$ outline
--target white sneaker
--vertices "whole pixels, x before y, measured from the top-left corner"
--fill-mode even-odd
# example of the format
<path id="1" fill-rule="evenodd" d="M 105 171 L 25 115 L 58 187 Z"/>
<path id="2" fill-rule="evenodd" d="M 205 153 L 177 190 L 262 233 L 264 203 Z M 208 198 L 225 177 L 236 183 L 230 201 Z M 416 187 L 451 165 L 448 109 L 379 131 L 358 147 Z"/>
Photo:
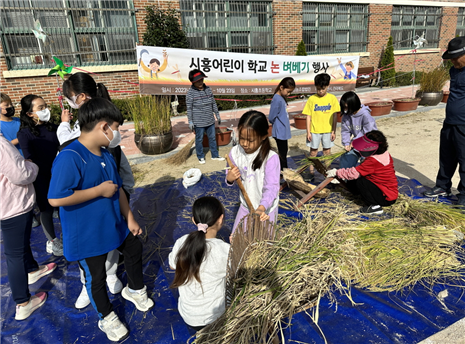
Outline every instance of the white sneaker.
<path id="1" fill-rule="evenodd" d="M 33 284 L 43 277 L 47 276 L 49 274 L 55 270 L 57 266 L 55 263 L 50 263 L 46 265 L 41 265 L 38 270 L 32 273 L 28 273 L 28 285 Z"/>
<path id="2" fill-rule="evenodd" d="M 53 252 L 53 248 L 52 250 L 53 244 L 53 242 L 51 241 L 47 241 L 46 244 L 46 252 L 50 254 L 54 253 Z"/>
<path id="3" fill-rule="evenodd" d="M 213 158 L 212 156 L 211 160 L 220 161 L 225 161 L 225 158 L 221 157 L 219 157 Z"/>
<path id="4" fill-rule="evenodd" d="M 86 307 L 90 304 L 90 300 L 88 295 L 87 290 L 85 285 L 83 285 L 81 292 L 75 303 L 75 308 L 78 309 L 82 309 Z"/>
<path id="5" fill-rule="evenodd" d="M 18 320 L 23 320 L 29 317 L 33 312 L 44 304 L 47 298 L 47 294 L 44 292 L 39 292 L 37 293 L 31 297 L 27 305 L 23 306 L 19 306 L 19 305 L 16 306 L 16 310 L 15 319 Z"/>
<path id="6" fill-rule="evenodd" d="M 200 165 L 201 164 L 205 164 L 205 160 L 206 159 L 202 158 L 200 159 L 199 160 Z"/>
<path id="7" fill-rule="evenodd" d="M 98 325 L 99 329 L 103 331 L 107 336 L 109 340 L 114 341 L 121 341 L 129 336 L 129 332 L 125 326 L 121 322 L 116 314 L 112 311 L 111 313 L 107 315 L 104 319 L 98 321 Z"/>
<path id="8" fill-rule="evenodd" d="M 46 252 L 50 254 L 52 254 L 56 256 L 63 256 L 63 246 L 62 242 L 59 238 L 55 238 L 55 239 L 51 241 L 47 241 L 46 246 Z"/>
<path id="9" fill-rule="evenodd" d="M 122 293 L 122 297 L 127 300 L 133 302 L 138 310 L 145 312 L 150 310 L 154 306 L 154 302 L 147 296 L 146 286 L 141 290 L 139 290 L 133 293 L 130 292 L 128 286 L 127 286 L 123 289 Z"/>
<path id="10" fill-rule="evenodd" d="M 112 274 L 114 275 L 108 275 L 106 279 L 106 280 L 110 293 L 115 294 L 117 294 L 121 292 L 123 288 L 123 284 L 122 283 L 118 278 L 116 274 Z"/>

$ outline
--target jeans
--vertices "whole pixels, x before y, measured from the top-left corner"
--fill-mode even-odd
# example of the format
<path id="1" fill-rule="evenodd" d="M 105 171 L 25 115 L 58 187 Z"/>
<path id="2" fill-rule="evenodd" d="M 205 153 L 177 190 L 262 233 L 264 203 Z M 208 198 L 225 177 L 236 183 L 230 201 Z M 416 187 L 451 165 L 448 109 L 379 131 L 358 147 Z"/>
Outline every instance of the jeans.
<path id="1" fill-rule="evenodd" d="M 33 212 L 32 210 L 24 214 L 16 216 L 12 218 L 0 221 L 0 226 L 2 231 L 3 237 L 4 250 L 7 264 L 8 278 L 13 298 L 16 304 L 20 304 L 29 300 L 31 296 L 29 292 L 28 283 L 28 273 L 38 270 L 39 266 L 33 257 L 30 245 L 30 240 L 32 228 L 32 220 Z"/>
<path id="2" fill-rule="evenodd" d="M 204 132 L 206 132 L 208 138 L 210 151 L 213 158 L 219 158 L 219 153 L 217 147 L 216 136 L 215 123 L 207 127 L 195 127 L 195 143 L 196 153 L 199 160 L 204 158 L 203 146 L 203 142 Z"/>
<path id="3" fill-rule="evenodd" d="M 352 149 L 350 151 L 344 154 L 340 157 L 339 168 L 346 168 L 355 167 L 360 157 L 355 151 L 356 150 Z"/>

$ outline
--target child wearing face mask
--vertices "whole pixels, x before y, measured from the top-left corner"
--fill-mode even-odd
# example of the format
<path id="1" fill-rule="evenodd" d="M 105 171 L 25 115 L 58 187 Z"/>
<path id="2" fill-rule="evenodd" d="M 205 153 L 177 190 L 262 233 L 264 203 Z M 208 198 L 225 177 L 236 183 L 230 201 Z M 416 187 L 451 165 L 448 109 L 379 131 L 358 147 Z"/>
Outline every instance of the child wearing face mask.
<path id="1" fill-rule="evenodd" d="M 111 101 L 109 94 L 105 86 L 101 83 L 97 84 L 93 78 L 88 74 L 79 72 L 72 75 L 63 83 L 63 92 L 66 100 L 72 109 L 78 109 L 89 100 L 97 98 L 102 98 Z M 118 144 L 121 142 L 121 136 L 119 131 L 115 131 L 115 135 L 106 149 L 112 154 L 115 159 L 117 170 L 122 180 L 122 188 L 129 202 L 130 198 L 135 182 L 129 162 Z M 60 141 L 60 151 L 79 138 L 81 134 L 79 119 L 77 120 L 72 129 L 69 122 L 73 118 L 69 110 L 62 111 L 62 122 L 58 129 L 58 137 Z M 119 257 L 119 253 L 115 250 L 108 253 L 105 265 L 107 277 L 106 279 L 109 290 L 112 294 L 117 294 L 121 292 L 123 286 L 116 274 Z M 81 292 L 75 303 L 75 308 L 80 309 L 87 307 L 91 303 L 85 285 L 84 273 L 81 268 L 81 281 L 83 285 Z"/>
<path id="2" fill-rule="evenodd" d="M 23 154 L 18 141 L 17 136 L 20 126 L 20 119 L 17 117 L 13 117 L 15 113 L 15 109 L 9 96 L 4 93 L 0 93 L 0 109 L 1 113 L 0 118 L 0 131 L 6 139 L 12 143 L 19 151 L 22 156 Z"/>
<path id="3" fill-rule="evenodd" d="M 82 105 L 79 111 L 79 122 L 82 131 L 80 137 L 60 152 L 53 164 L 52 175 L 48 196 L 50 204 L 60 208 L 60 215 L 63 229 L 64 255 L 68 261 L 77 261 L 84 272 L 87 294 L 99 316 L 98 326 L 107 336 L 109 340 L 116 341 L 122 340 L 129 335 L 129 331 L 114 312 L 105 287 L 107 255 L 116 249 L 124 255 L 124 263 L 128 278 L 128 284 L 122 291 L 122 297 L 133 303 L 138 310 L 146 313 L 154 306 L 154 302 L 148 297 L 148 291 L 143 281 L 142 260 L 142 242 L 136 237 L 142 234 L 142 230 L 134 218 L 122 188 L 122 181 L 117 172 L 115 161 L 108 151 L 101 147 L 106 147 L 116 139 L 119 126 L 124 119 L 116 106 L 106 99 L 94 98 Z"/>
<path id="4" fill-rule="evenodd" d="M 25 159 L 29 159 L 39 167 L 39 171 L 36 179 L 33 184 L 36 192 L 36 201 L 40 211 L 40 221 L 45 234 L 47 238 L 46 249 L 47 253 L 52 253 L 56 256 L 63 256 L 63 250 L 62 241 L 56 237 L 53 222 L 53 208 L 48 202 L 47 197 L 51 176 L 52 165 L 58 151 L 59 143 L 56 132 L 58 126 L 50 122 L 50 112 L 43 98 L 37 95 L 29 94 L 21 99 L 21 110 L 20 117 L 21 125 L 18 134 L 18 139 Z"/>
<path id="5" fill-rule="evenodd" d="M 232 148 L 229 154 L 231 161 L 235 166 L 227 173 L 226 182 L 227 186 L 232 186 L 237 179 L 241 178 L 242 182 L 255 210 L 255 213 L 259 215 L 262 222 L 268 220 L 275 222 L 277 218 L 278 212 L 280 180 L 280 162 L 279 155 L 272 151 L 268 134 L 269 125 L 265 115 L 255 110 L 251 110 L 242 115 L 238 123 L 239 145 Z M 251 212 L 241 192 L 240 198 L 241 204 L 235 220 L 232 233 L 234 233 L 241 220 Z"/>
<path id="6" fill-rule="evenodd" d="M 371 131 L 378 129 L 374 119 L 371 115 L 371 110 L 367 105 L 362 105 L 360 100 L 356 93 L 352 91 L 344 93 L 340 100 L 340 105 L 342 113 L 343 113 L 341 123 L 341 138 L 342 144 L 347 152 L 340 159 L 340 168 L 346 168 L 355 167 L 360 157 L 359 153 L 353 149 L 352 144 L 353 141 Z"/>

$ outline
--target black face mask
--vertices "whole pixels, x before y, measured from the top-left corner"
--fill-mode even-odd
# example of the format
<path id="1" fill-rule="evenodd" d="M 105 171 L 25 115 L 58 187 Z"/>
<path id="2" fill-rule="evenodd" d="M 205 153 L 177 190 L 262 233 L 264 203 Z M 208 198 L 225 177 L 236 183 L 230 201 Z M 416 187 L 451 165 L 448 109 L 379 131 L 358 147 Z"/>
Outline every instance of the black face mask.
<path id="1" fill-rule="evenodd" d="M 6 108 L 6 114 L 3 116 L 10 117 L 14 116 L 15 112 L 15 108 L 13 107 L 8 107 L 10 108 Z"/>

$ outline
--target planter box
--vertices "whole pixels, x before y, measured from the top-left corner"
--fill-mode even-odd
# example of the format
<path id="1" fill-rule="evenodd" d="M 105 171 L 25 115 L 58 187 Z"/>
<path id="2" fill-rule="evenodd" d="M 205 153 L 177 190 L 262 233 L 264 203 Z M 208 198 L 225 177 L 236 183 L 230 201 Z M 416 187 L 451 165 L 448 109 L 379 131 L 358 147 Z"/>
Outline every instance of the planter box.
<path id="1" fill-rule="evenodd" d="M 394 110 L 399 111 L 409 111 L 416 110 L 421 99 L 419 98 L 411 99 L 413 98 L 400 98 L 398 99 L 393 99 L 394 105 Z"/>
<path id="2" fill-rule="evenodd" d="M 423 92 L 417 91 L 416 94 L 416 98 L 421 98 L 419 105 L 423 105 L 434 106 L 438 105 L 441 101 L 443 97 L 443 92 Z"/>
<path id="3" fill-rule="evenodd" d="M 299 114 L 301 115 L 294 115 L 294 127 L 298 129 L 306 129 L 306 123 L 307 115 Z"/>
<path id="4" fill-rule="evenodd" d="M 367 106 L 371 109 L 371 116 L 380 116 L 389 114 L 391 112 L 393 104 L 391 101 L 387 101 L 389 102 L 373 102 L 365 104 Z"/>
<path id="5" fill-rule="evenodd" d="M 224 146 L 229 144 L 231 140 L 231 138 L 232 130 L 230 130 L 226 127 L 222 126 L 221 127 L 217 127 L 215 128 L 216 134 L 216 138 L 217 146 Z M 203 141 L 203 147 L 209 147 L 209 141 L 207 136 L 205 132 L 204 134 Z"/>
<path id="6" fill-rule="evenodd" d="M 445 91 L 444 90 L 443 95 L 441 102 L 446 103 L 447 103 L 449 95 L 449 91 Z"/>
<path id="7" fill-rule="evenodd" d="M 135 143 L 138 149 L 144 154 L 149 155 L 153 155 L 162 154 L 170 150 L 173 142 L 173 138 L 172 131 L 160 136 L 154 135 L 143 135 L 135 133 L 134 138 Z"/>

